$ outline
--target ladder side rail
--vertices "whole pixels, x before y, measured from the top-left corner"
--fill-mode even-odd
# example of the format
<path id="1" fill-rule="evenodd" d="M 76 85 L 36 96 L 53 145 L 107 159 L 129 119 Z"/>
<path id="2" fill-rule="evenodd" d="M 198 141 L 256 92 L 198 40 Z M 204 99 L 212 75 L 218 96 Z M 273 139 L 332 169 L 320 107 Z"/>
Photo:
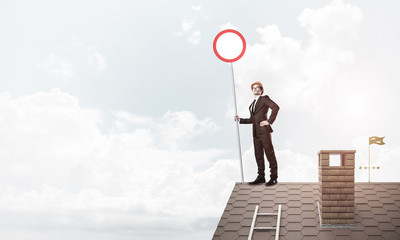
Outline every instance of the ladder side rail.
<path id="1" fill-rule="evenodd" d="M 252 238 L 253 233 L 255 225 L 258 212 L 258 210 L 259 206 L 257 204 L 255 210 L 253 217 L 253 220 L 252 221 L 249 235 L 248 240 L 251 240 Z"/>
<path id="2" fill-rule="evenodd" d="M 280 221 L 281 215 L 281 204 L 279 204 L 278 209 L 278 213 L 277 222 L 276 229 L 275 240 L 278 240 L 279 238 Z"/>

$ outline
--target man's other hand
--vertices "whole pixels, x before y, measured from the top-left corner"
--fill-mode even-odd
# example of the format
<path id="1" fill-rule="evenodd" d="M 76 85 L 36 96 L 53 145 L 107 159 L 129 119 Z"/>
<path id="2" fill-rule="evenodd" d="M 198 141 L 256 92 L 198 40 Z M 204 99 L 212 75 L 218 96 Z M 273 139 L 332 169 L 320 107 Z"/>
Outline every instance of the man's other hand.
<path id="1" fill-rule="evenodd" d="M 237 121 L 241 120 L 240 119 L 240 118 L 237 114 L 235 117 L 234 115 L 234 120 Z"/>

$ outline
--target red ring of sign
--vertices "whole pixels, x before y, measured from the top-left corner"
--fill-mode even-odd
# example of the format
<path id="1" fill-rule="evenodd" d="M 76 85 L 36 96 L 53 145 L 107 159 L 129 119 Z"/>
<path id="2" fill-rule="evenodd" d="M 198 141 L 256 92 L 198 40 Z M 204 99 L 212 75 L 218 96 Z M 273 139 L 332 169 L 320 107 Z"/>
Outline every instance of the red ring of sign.
<path id="1" fill-rule="evenodd" d="M 217 35 L 214 39 L 213 45 L 213 49 L 216 56 L 221 60 L 225 62 L 234 62 L 238 60 L 244 55 L 246 48 L 246 42 L 242 34 L 239 32 L 235 30 L 231 29 L 226 29 L 217 34 Z M 243 44 L 243 48 L 239 56 L 235 58 L 231 59 L 227 59 L 222 57 L 218 52 L 216 48 L 216 44 L 220 36 L 228 32 L 233 33 L 237 35 L 241 38 Z"/>

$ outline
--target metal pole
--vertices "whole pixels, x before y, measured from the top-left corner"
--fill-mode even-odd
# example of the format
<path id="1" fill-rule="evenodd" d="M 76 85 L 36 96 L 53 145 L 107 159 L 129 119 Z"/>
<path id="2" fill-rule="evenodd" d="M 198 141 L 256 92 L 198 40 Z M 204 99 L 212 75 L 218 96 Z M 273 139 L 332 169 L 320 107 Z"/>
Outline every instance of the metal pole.
<path id="1" fill-rule="evenodd" d="M 370 144 L 369 142 L 368 153 L 368 181 L 370 184 Z"/>
<path id="2" fill-rule="evenodd" d="M 236 120 L 237 138 L 238 146 L 240 163 L 241 177 L 242 183 L 244 183 L 244 177 L 242 159 L 241 148 L 240 139 L 239 126 L 239 122 L 237 121 Z M 235 109 L 235 116 L 238 115 L 237 112 L 236 93 L 235 90 L 235 85 L 234 76 L 233 65 L 231 61 L 230 63 L 232 76 L 233 90 L 234 101 Z"/>

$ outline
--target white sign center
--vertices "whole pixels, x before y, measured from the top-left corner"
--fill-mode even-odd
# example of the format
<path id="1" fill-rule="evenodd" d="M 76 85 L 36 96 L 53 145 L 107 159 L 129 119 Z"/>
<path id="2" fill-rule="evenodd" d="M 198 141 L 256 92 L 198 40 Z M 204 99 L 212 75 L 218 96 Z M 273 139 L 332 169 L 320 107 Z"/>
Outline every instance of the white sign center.
<path id="1" fill-rule="evenodd" d="M 239 56 L 243 49 L 243 43 L 240 37 L 236 34 L 229 32 L 220 36 L 216 44 L 216 48 L 221 57 L 228 59 L 233 59 Z"/>

